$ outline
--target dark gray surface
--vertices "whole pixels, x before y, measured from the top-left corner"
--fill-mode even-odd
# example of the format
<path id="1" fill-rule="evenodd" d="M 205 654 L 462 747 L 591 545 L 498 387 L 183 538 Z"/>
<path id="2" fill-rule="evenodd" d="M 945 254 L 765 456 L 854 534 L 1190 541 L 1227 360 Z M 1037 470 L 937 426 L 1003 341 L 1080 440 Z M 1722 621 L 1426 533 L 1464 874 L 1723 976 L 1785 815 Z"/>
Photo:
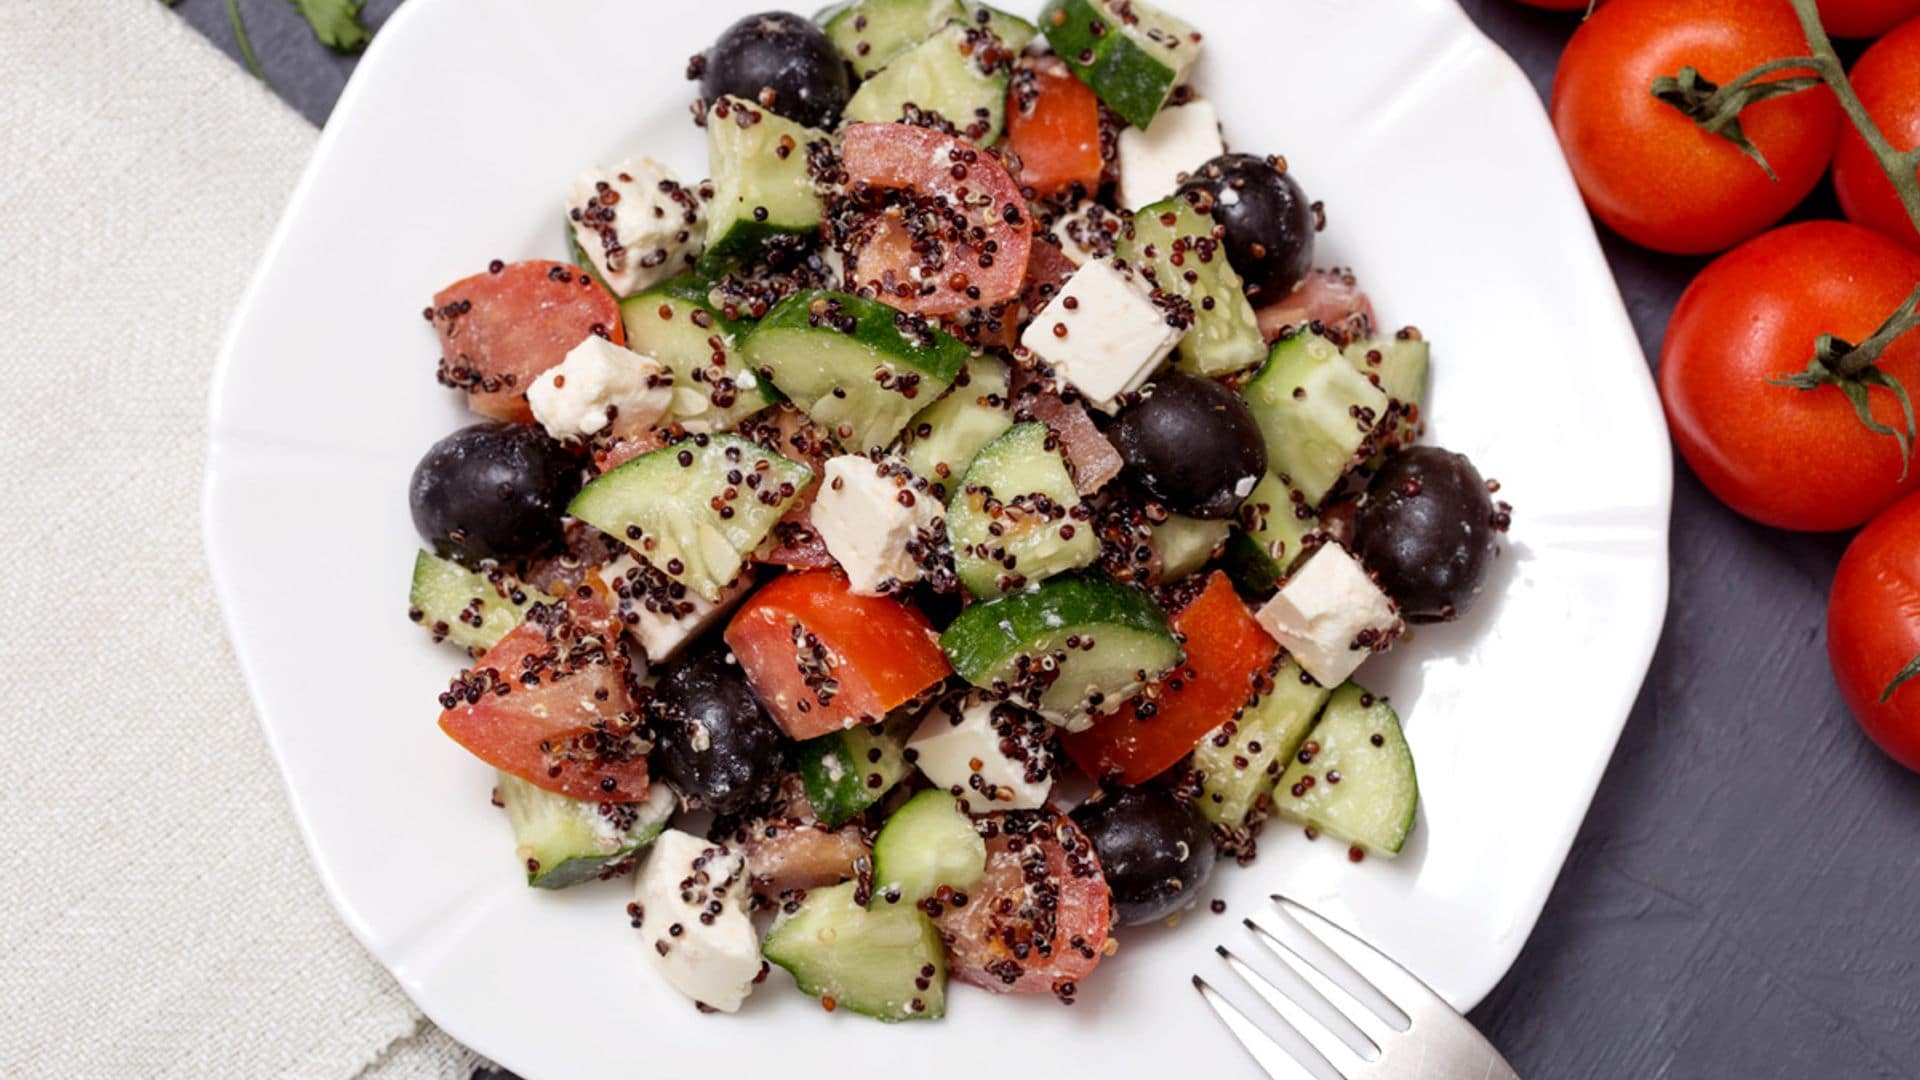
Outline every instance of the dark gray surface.
<path id="1" fill-rule="evenodd" d="M 1472 1017 L 1528 1078 L 1920 1077 L 1920 778 L 1891 763 L 1859 736 L 1830 680 L 1823 645 L 1825 594 L 1845 539 L 1790 535 L 1752 525 L 1718 506 L 1680 465 L 1672 531 L 1673 605 L 1652 671 L 1570 858 L 1529 944 L 1513 970 Z M 323 121 L 353 64 L 318 45 L 285 0 L 240 0 L 269 84 L 315 122 Z M 1670 309 L 1701 260 L 1656 256 L 1604 235 L 1607 252 L 1646 350 L 1655 358 Z M 1560 48 L 1578 20 L 1519 7 L 1510 0 L 1461 0 L 1474 19 L 1521 62 L 1545 95 Z M 223 0 L 180 0 L 178 11 L 231 53 L 235 52 Z M 1799 216 L 1832 216 L 1831 195 L 1817 192 Z M 1552 740 L 1551 701 L 1515 704 L 1539 709 L 1543 740 Z M 371 0 L 368 25 L 376 25 L 400 0 Z"/>

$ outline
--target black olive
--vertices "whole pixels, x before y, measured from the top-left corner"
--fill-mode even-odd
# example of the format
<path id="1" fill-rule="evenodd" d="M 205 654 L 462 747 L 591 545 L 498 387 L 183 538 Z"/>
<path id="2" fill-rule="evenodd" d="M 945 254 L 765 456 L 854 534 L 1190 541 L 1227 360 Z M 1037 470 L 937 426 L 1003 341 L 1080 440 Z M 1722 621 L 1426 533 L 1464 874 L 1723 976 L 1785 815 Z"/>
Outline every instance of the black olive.
<path id="1" fill-rule="evenodd" d="M 1151 384 L 1142 400 L 1123 409 L 1107 432 L 1136 484 L 1152 498 L 1176 512 L 1205 520 L 1231 517 L 1261 477 L 1267 466 L 1266 446 L 1260 428 L 1240 396 L 1216 381 L 1178 373 L 1167 373 Z"/>
<path id="2" fill-rule="evenodd" d="M 802 125 L 819 128 L 832 128 L 852 93 L 846 64 L 824 32 L 811 21 L 787 12 L 771 12 L 742 18 L 724 31 L 706 54 L 701 75 L 701 94 L 710 102 L 728 94 L 755 103 Z"/>
<path id="3" fill-rule="evenodd" d="M 1115 791 L 1081 804 L 1070 815 L 1094 846 L 1112 895 L 1117 925 L 1138 925 L 1159 919 L 1193 902 L 1209 880 L 1216 858 L 1208 825 L 1191 805 L 1158 788 L 1132 788 Z"/>
<path id="4" fill-rule="evenodd" d="M 1225 154 L 1206 163 L 1179 188 L 1179 195 L 1191 198 L 1193 192 L 1206 191 L 1210 197 L 1212 218 L 1225 228 L 1228 262 L 1239 272 L 1256 307 L 1285 297 L 1311 271 L 1318 216 L 1297 180 L 1265 158 L 1247 154 Z"/>
<path id="5" fill-rule="evenodd" d="M 1477 599 L 1494 557 L 1497 534 L 1496 510 L 1483 477 L 1465 456 L 1430 446 L 1414 446 L 1390 457 L 1382 466 L 1354 515 L 1355 551 L 1410 622 L 1446 622 L 1466 613 Z"/>
<path id="6" fill-rule="evenodd" d="M 654 739 L 653 768 L 687 798 L 717 813 L 732 813 L 771 796 L 784 766 L 787 739 L 750 687 L 741 668 L 720 648 L 710 648 L 681 659 L 659 682 L 647 707 L 648 725 Z"/>
<path id="7" fill-rule="evenodd" d="M 469 562 L 533 557 L 557 548 L 563 540 L 562 515 L 581 484 L 581 466 L 574 454 L 531 425 L 487 422 L 460 429 L 434 445 L 415 467 L 409 490 L 412 515 L 417 530 L 440 554 Z"/>

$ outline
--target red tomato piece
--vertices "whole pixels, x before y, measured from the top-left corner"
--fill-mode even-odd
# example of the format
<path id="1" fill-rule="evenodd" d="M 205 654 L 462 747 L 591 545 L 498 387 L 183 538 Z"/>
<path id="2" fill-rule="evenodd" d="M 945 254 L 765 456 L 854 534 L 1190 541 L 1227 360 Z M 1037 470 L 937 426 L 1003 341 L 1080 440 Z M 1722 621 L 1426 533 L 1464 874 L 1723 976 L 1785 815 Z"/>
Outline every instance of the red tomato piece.
<path id="1" fill-rule="evenodd" d="M 1078 184 L 1088 193 L 1099 189 L 1103 166 L 1098 95 L 1073 76 L 1060 58 L 1047 56 L 1017 70 L 1012 79 L 1006 113 L 1007 144 L 1021 162 L 1020 182 L 1036 199 L 1058 194 Z"/>
<path id="2" fill-rule="evenodd" d="M 1819 0 L 1818 7 L 1823 25 L 1831 35 L 1847 38 L 1876 38 L 1910 19 L 1920 17 L 1920 0 Z"/>
<path id="3" fill-rule="evenodd" d="M 1111 924 L 1110 893 L 1092 844 L 1070 819 L 1045 810 L 1007 812 L 981 820 L 988 857 L 984 877 L 961 904 L 944 890 L 929 903 L 949 954 L 951 975 L 963 982 L 1001 993 L 1051 993 L 1068 1004 L 1102 957 Z"/>
<path id="4" fill-rule="evenodd" d="M 1187 661 L 1137 698 L 1112 713 L 1097 717 L 1089 729 L 1061 737 L 1066 753 L 1087 776 L 1134 786 L 1157 776 L 1186 756 L 1203 737 L 1236 714 L 1255 691 L 1255 684 L 1277 655 L 1278 645 L 1251 616 L 1223 572 L 1214 571 L 1202 593 L 1170 618 L 1173 629 L 1184 637 Z"/>
<path id="5" fill-rule="evenodd" d="M 893 598 L 854 595 L 843 576 L 833 571 L 815 570 L 782 575 L 750 597 L 727 626 L 724 637 L 763 703 L 791 738 L 804 739 L 879 720 L 952 672 L 932 625 L 920 611 Z"/>
<path id="6" fill-rule="evenodd" d="M 1853 87 L 1882 133 L 1896 150 L 1906 151 L 1920 145 L 1920 17 L 1880 39 L 1860 57 L 1849 76 Z M 1841 206 L 1848 219 L 1894 238 L 1913 250 L 1920 251 L 1920 236 L 1879 162 L 1856 129 L 1844 124 L 1833 167 L 1834 186 Z"/>
<path id="7" fill-rule="evenodd" d="M 626 687 L 627 663 L 617 647 L 618 623 L 597 580 L 570 595 L 562 605 L 533 609 L 528 618 L 459 676 L 442 699 L 441 730 L 488 764 L 547 790 L 576 799 L 629 803 L 646 798 L 649 784 L 643 743 L 634 737 L 639 721 Z"/>
<path id="8" fill-rule="evenodd" d="M 842 162 L 855 198 L 866 202 L 868 210 L 846 236 L 849 276 L 862 291 L 904 311 L 941 317 L 1019 297 L 1032 245 L 1032 220 L 1018 188 L 994 154 L 944 133 L 910 125 L 864 123 L 851 125 L 843 135 Z"/>
<path id="9" fill-rule="evenodd" d="M 1920 653 L 1920 497 L 1910 497 L 1880 516 L 1856 537 L 1840 565 L 1831 592 L 1827 629 L 1829 657 L 1844 699 L 1865 732 L 1895 760 L 1920 773 L 1920 679 L 1910 679 L 1888 693 L 1894 681 Z"/>
<path id="10" fill-rule="evenodd" d="M 524 393 L 538 375 L 555 366 L 589 334 L 598 333 L 621 345 L 626 341 L 616 299 L 586 273 L 564 263 L 534 260 L 505 264 L 457 282 L 438 292 L 428 313 L 443 347 L 438 377 L 443 384 L 466 391 L 472 410 L 499 419 L 517 422 L 533 421 Z"/>

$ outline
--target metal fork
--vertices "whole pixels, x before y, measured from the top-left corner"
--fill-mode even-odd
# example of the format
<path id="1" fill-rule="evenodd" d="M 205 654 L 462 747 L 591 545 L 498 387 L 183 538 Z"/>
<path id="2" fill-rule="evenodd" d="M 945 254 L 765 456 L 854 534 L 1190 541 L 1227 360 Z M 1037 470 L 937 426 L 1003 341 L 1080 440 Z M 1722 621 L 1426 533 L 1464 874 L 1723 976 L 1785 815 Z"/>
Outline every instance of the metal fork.
<path id="1" fill-rule="evenodd" d="M 1224 946 L 1215 949 L 1229 967 L 1272 1009 L 1300 1045 L 1288 1052 L 1197 973 L 1191 980 L 1202 997 L 1268 1075 L 1278 1080 L 1390 1080 L 1518 1080 L 1518 1074 L 1471 1024 L 1415 976 L 1356 936 L 1298 903 L 1276 894 L 1271 898 L 1309 941 L 1327 954 L 1314 960 L 1252 919 L 1242 920 L 1257 942 L 1280 960 L 1299 984 L 1291 995 Z"/>

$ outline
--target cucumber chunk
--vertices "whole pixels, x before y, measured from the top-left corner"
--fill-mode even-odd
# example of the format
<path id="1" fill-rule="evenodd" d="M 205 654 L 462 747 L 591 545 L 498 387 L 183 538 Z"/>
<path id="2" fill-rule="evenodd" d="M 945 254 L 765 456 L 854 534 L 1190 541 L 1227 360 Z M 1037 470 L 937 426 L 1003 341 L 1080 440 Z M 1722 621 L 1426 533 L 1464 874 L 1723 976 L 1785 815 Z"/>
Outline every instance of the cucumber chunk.
<path id="1" fill-rule="evenodd" d="M 808 466 L 775 454 L 737 435 L 697 435 L 635 458 L 588 483 L 570 504 L 567 513 L 626 543 L 640 558 L 708 600 L 718 602 L 747 559 L 814 477 Z"/>
<path id="2" fill-rule="evenodd" d="M 915 416 L 901 436 L 900 454 L 916 475 L 926 479 L 944 501 L 980 450 L 1012 425 L 1010 383 L 1006 363 L 989 355 L 971 358 L 946 394 Z"/>
<path id="3" fill-rule="evenodd" d="M 1021 17 L 973 0 L 966 0 L 969 19 L 974 25 L 984 27 L 1000 38 L 1005 48 L 1014 53 L 1023 52 L 1039 35 L 1039 30 L 1033 23 Z"/>
<path id="4" fill-rule="evenodd" d="M 953 127 L 960 136 L 984 148 L 998 140 L 1004 129 L 1012 53 L 1002 47 L 990 32 L 956 20 L 898 56 L 859 87 L 845 108 L 848 122 L 899 122 L 922 123 L 929 112 Z"/>
<path id="5" fill-rule="evenodd" d="M 1277 342 L 1265 364 L 1242 391 L 1267 443 L 1269 468 L 1301 492 L 1309 506 L 1317 507 L 1349 469 L 1368 456 L 1371 435 L 1387 411 L 1388 395 L 1346 361 L 1332 341 L 1307 330 Z"/>
<path id="6" fill-rule="evenodd" d="M 573 799 L 540 788 L 503 771 L 497 774 L 496 792 L 513 828 L 517 856 L 526 869 L 528 885 L 556 890 L 594 879 L 658 838 L 677 808 L 677 796 L 671 787 L 656 780 L 650 786 L 647 800 L 630 804 L 603 804 Z"/>
<path id="7" fill-rule="evenodd" d="M 631 350 L 657 359 L 674 373 L 675 383 L 668 419 L 683 425 L 690 432 L 717 432 L 731 430 L 741 419 L 775 402 L 776 394 L 747 369 L 739 354 L 739 343 L 751 328 L 750 322 L 728 320 L 709 298 L 709 282 L 689 273 L 676 277 L 621 302 L 622 321 Z"/>
<path id="8" fill-rule="evenodd" d="M 1042 11 L 1040 24 L 1054 51 L 1110 108 L 1135 127 L 1146 128 L 1193 65 L 1199 53 L 1200 35 L 1191 25 L 1141 0 L 1051 0 Z"/>
<path id="9" fill-rule="evenodd" d="M 861 79 L 870 79 L 911 48 L 954 20 L 968 17 L 960 0 L 857 0 L 829 8 L 816 17 L 831 42 Z"/>
<path id="10" fill-rule="evenodd" d="M 794 294 L 775 306 L 747 340 L 742 353 L 752 371 L 772 383 L 851 453 L 888 446 L 920 408 L 942 395 L 967 361 L 967 346 L 920 318 L 903 313 L 876 301 L 846 294 L 817 291 Z"/>
<path id="11" fill-rule="evenodd" d="M 797 909 L 777 917 L 761 946 L 766 959 L 790 972 L 803 992 L 833 1000 L 835 1007 L 889 1022 L 938 1018 L 944 1015 L 946 976 L 944 950 L 937 928 L 921 910 L 907 905 L 882 905 L 870 910 L 857 901 L 858 882 L 847 882 L 830 888 L 810 890 Z"/>
<path id="12" fill-rule="evenodd" d="M 1255 312 L 1245 294 L 1243 280 L 1228 262 L 1224 246 L 1214 238 L 1215 222 L 1176 196 L 1146 207 L 1134 214 L 1132 228 L 1123 233 L 1119 247 L 1123 257 L 1161 290 L 1183 298 L 1192 306 L 1193 324 L 1179 344 L 1176 368 L 1187 373 L 1207 377 L 1240 371 L 1260 363 L 1267 353 Z"/>
<path id="13" fill-rule="evenodd" d="M 869 905 L 902 904 L 913 907 L 945 886 L 963 893 L 975 888 L 985 873 L 986 847 L 958 799 L 947 791 L 935 789 L 917 793 L 890 816 L 874 842 L 874 896 Z"/>
<path id="14" fill-rule="evenodd" d="M 970 605 L 949 625 L 940 642 L 956 672 L 970 683 L 1033 709 L 1071 731 L 1086 729 L 1094 712 L 1111 712 L 1184 659 L 1183 651 L 1168 627 L 1165 613 L 1143 592 L 1098 573 L 1082 573 L 1052 579 L 1033 589 Z"/>
<path id="15" fill-rule="evenodd" d="M 817 232 L 824 214 L 824 203 L 815 188 L 809 160 L 816 147 L 823 150 L 832 142 L 825 132 L 809 128 L 739 98 L 728 96 L 713 104 L 706 119 L 710 168 L 715 190 L 709 206 L 703 267 L 717 267 L 752 255 L 772 239 L 784 236 L 812 236 Z"/>
<path id="16" fill-rule="evenodd" d="M 1196 804 L 1208 821 L 1235 829 L 1265 816 L 1277 778 L 1294 757 L 1331 694 L 1308 676 L 1289 658 L 1282 659 L 1272 675 L 1272 686 L 1238 716 L 1203 738 L 1193 752 L 1192 763 L 1202 780 Z"/>
<path id="17" fill-rule="evenodd" d="M 1394 709 L 1351 681 L 1334 691 L 1318 724 L 1313 727 L 1273 792 L 1274 807 L 1280 815 L 1373 854 L 1388 858 L 1400 852 L 1415 820 L 1419 792 L 1414 762 Z"/>
<path id="18" fill-rule="evenodd" d="M 962 584 L 976 597 L 989 598 L 1095 562 L 1099 554 L 1098 542 L 1085 514 L 1056 438 L 1043 423 L 1029 422 L 1013 426 L 978 451 L 948 503 L 947 529 L 954 551 L 956 572 Z"/>
<path id="19" fill-rule="evenodd" d="M 806 794 L 817 818 L 830 829 L 836 829 L 875 804 L 897 785 L 911 771 L 902 754 L 906 739 L 913 729 L 913 717 L 887 720 L 878 731 L 865 725 L 801 742 L 798 751 L 798 770 Z"/>
<path id="20" fill-rule="evenodd" d="M 476 654 L 487 650 L 521 623 L 527 610 L 537 603 L 555 603 L 554 598 L 494 568 L 484 573 L 472 571 L 457 563 L 423 551 L 417 555 L 410 588 L 410 618 L 431 630 L 436 640 L 450 640 Z"/>
<path id="21" fill-rule="evenodd" d="M 1343 357 L 1387 395 L 1388 406 L 1375 438 L 1376 449 L 1389 451 L 1413 445 L 1424 431 L 1423 404 L 1426 398 L 1430 365 L 1429 344 L 1409 331 L 1402 331 L 1400 336 L 1351 343 L 1343 351 Z"/>
<path id="22" fill-rule="evenodd" d="M 1270 473 L 1264 475 L 1239 509 L 1226 552 L 1227 569 L 1243 592 L 1255 595 L 1273 592 L 1298 560 L 1318 542 L 1323 533 L 1318 516 L 1303 496 L 1295 499 L 1295 491 Z"/>
<path id="23" fill-rule="evenodd" d="M 1177 581 L 1192 574 L 1209 562 L 1230 537 L 1230 526 L 1226 521 L 1196 519 L 1170 513 L 1164 522 L 1150 525 L 1151 541 L 1161 560 L 1159 582 L 1166 583 Z"/>

